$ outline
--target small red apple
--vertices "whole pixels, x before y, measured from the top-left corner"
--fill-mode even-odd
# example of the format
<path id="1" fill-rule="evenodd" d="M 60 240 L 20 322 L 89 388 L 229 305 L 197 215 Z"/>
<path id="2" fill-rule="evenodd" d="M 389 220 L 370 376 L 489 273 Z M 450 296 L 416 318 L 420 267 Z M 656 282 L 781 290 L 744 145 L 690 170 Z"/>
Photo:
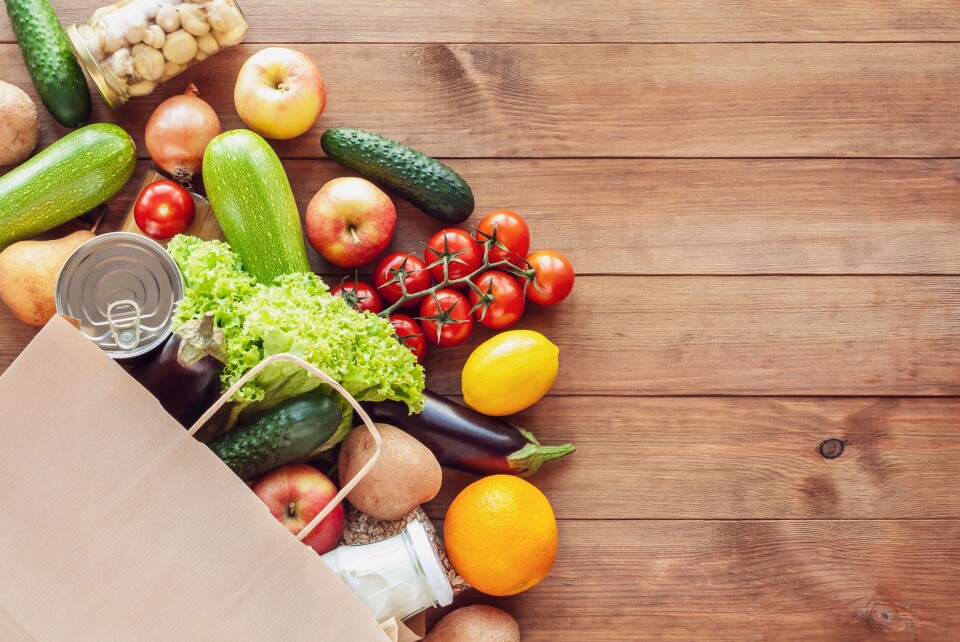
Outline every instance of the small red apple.
<path id="1" fill-rule="evenodd" d="M 325 107 L 326 97 L 325 85 L 322 75 L 310 58 L 301 52 L 281 47 L 268 47 L 257 52 L 246 61 L 239 72 L 234 93 L 235 106 L 240 117 L 247 126 L 265 138 L 278 139 L 290 139 L 305 133 L 316 122 Z"/>
<path id="2" fill-rule="evenodd" d="M 305 219 L 307 238 L 316 251 L 328 261 L 341 267 L 356 267 L 373 260 L 388 246 L 396 228 L 396 209 L 389 197 L 373 183 L 358 177 L 345 177 L 331 180 L 320 189 L 308 205 Z"/>
<path id="3" fill-rule="evenodd" d="M 296 536 L 335 496 L 338 490 L 332 481 L 317 469 L 305 464 L 288 464 L 269 473 L 252 484 L 251 489 L 268 507 L 273 515 Z M 342 535 L 345 517 L 344 506 L 340 504 L 316 526 L 303 542 L 322 555 L 336 548 Z"/>

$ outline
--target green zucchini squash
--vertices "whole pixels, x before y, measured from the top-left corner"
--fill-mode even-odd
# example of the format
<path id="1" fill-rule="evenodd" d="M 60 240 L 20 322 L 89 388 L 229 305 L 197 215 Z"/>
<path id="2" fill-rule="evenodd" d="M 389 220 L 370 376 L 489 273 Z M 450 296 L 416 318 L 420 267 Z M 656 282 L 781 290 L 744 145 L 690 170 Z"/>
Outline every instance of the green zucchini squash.
<path id="1" fill-rule="evenodd" d="M 91 114 L 91 97 L 84 75 L 71 49 L 67 36 L 61 26 L 53 9 L 48 0 L 5 0 L 6 8 L 23 57 L 29 73 L 44 106 L 59 123 L 67 127 L 75 128 L 87 123 Z"/>
<path id="2" fill-rule="evenodd" d="M 234 130 L 223 133 L 212 140 L 205 150 L 202 168 L 205 189 L 215 216 L 230 246 L 239 256 L 246 271 L 262 283 L 271 284 L 277 277 L 288 273 L 310 272 L 300 217 L 288 179 L 277 155 L 263 138 L 250 130 Z"/>
<path id="3" fill-rule="evenodd" d="M 326 131 L 321 137 L 321 148 L 331 159 L 359 173 L 373 182 L 395 192 L 429 216 L 448 224 L 458 224 L 468 220 L 474 209 L 474 197 L 470 188 L 464 179 L 451 168 L 437 160 L 390 139 L 364 130 L 349 128 L 334 128 Z"/>
<path id="4" fill-rule="evenodd" d="M 285 464 L 303 461 L 315 455 L 336 433 L 341 421 L 341 413 L 335 401 L 328 396 L 317 393 L 309 393 L 285 401 L 265 413 L 251 424 L 239 426 L 208 444 L 211 449 L 242 479 L 249 480 Z"/>
<path id="5" fill-rule="evenodd" d="M 60 225 L 98 206 L 118 192 L 132 175 L 136 161 L 136 151 L 133 141 L 123 129 L 113 124 L 92 124 L 72 132 L 0 178 L 0 250 L 14 242 L 35 236 Z"/>

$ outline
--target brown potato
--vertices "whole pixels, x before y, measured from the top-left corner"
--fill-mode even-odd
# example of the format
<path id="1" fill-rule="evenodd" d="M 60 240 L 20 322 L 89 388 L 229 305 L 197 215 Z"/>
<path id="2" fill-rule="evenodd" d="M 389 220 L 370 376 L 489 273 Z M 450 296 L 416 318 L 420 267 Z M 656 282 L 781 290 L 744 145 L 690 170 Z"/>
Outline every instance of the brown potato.
<path id="1" fill-rule="evenodd" d="M 382 453 L 376 464 L 368 474 L 347 496 L 348 501 L 361 512 L 380 520 L 396 520 L 402 518 L 419 505 L 434 498 L 440 489 L 442 478 L 441 468 L 434 454 L 414 438 L 398 428 L 387 424 L 376 424 L 382 438 Z M 343 443 L 339 457 L 339 477 L 341 486 L 348 482 L 368 460 L 375 448 L 373 440 L 368 430 L 361 426 L 354 430 Z"/>
<path id="2" fill-rule="evenodd" d="M 0 166 L 16 164 L 26 160 L 37 146 L 39 137 L 40 127 L 36 105 L 25 92 L 13 85 L 0 80 Z"/>
<path id="3" fill-rule="evenodd" d="M 424 642 L 520 642 L 520 632 L 518 623 L 511 615 L 497 608 L 483 605 L 472 605 L 455 610 L 448 614 L 437 623 L 426 637 Z"/>

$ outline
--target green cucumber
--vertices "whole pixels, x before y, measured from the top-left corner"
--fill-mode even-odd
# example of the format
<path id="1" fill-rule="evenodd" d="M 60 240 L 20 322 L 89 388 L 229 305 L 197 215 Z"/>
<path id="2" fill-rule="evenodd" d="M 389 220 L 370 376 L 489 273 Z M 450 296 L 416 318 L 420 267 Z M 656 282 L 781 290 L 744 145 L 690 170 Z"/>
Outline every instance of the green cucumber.
<path id="1" fill-rule="evenodd" d="M 299 213 L 290 185 L 279 158 L 263 138 L 250 130 L 232 130 L 219 135 L 210 142 L 204 153 L 202 169 L 204 185 L 215 216 L 230 246 L 239 256 L 246 271 L 262 283 L 271 284 L 280 275 L 310 271 Z"/>
<path id="2" fill-rule="evenodd" d="M 59 22 L 53 9 L 48 0 L 4 0 L 23 57 L 29 73 L 44 106 L 59 123 L 70 128 L 80 127 L 91 118 L 91 97 L 84 75 L 72 51 L 67 37 Z"/>
<path id="3" fill-rule="evenodd" d="M 133 141 L 123 129 L 113 124 L 92 124 L 72 132 L 0 178 L 0 250 L 16 241 L 32 237 L 58 226 L 96 207 L 117 193 L 132 175 L 136 162 L 136 151 Z"/>
<path id="4" fill-rule="evenodd" d="M 237 427 L 207 445 L 242 479 L 248 480 L 288 463 L 303 461 L 316 454 L 323 445 L 336 433 L 341 421 L 341 413 L 335 401 L 328 396 L 317 393 L 309 393 L 283 402 L 265 413 L 251 424 Z"/>
<path id="5" fill-rule="evenodd" d="M 388 138 L 364 130 L 349 128 L 336 128 L 325 131 L 321 138 L 321 147 L 328 157 L 352 170 L 356 171 L 376 184 L 394 191 L 426 214 L 444 223 L 458 224 L 467 220 L 473 212 L 475 204 L 471 189 L 461 176 L 445 164 Z"/>

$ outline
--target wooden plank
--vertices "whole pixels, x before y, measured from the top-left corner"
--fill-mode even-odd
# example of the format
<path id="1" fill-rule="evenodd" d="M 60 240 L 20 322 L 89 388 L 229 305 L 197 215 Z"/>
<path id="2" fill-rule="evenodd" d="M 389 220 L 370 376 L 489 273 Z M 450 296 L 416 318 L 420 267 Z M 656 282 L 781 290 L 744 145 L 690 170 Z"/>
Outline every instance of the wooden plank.
<path id="1" fill-rule="evenodd" d="M 763 640 L 783 642 L 874 640 L 955 640 L 960 626 L 956 605 L 960 591 L 960 524 L 957 520 L 921 521 L 610 521 L 566 521 L 560 524 L 560 551 L 554 570 L 544 583 L 510 599 L 481 598 L 471 592 L 458 599 L 458 605 L 483 599 L 517 615 L 524 642 L 656 640 L 685 641 L 701 640 L 722 641 Z"/>
<path id="2" fill-rule="evenodd" d="M 548 495 L 560 519 L 835 519 L 954 518 L 960 515 L 960 483 L 955 466 L 960 459 L 960 399 L 857 398 L 853 399 L 789 398 L 606 398 L 579 397 L 550 397 L 510 420 L 531 430 L 545 445 L 572 441 L 579 450 L 562 461 L 549 463 L 530 480 Z M 433 517 L 441 520 L 450 502 L 475 476 L 446 469 L 440 496 L 426 507 Z M 835 438 L 844 442 L 841 456 L 828 460 L 819 452 L 822 443 Z"/>
<path id="3" fill-rule="evenodd" d="M 750 0 L 722 4 L 707 0 L 679 0 L 638 3 L 627 0 L 594 0 L 588 3 L 545 3 L 532 0 L 489 0 L 480 4 L 463 0 L 441 3 L 418 0 L 401 3 L 367 0 L 346 3 L 327 0 L 289 0 L 278 13 L 276 4 L 251 0 L 241 3 L 251 26 L 248 43 L 354 42 L 674 42 L 813 41 L 903 41 L 960 40 L 956 25 L 960 20 L 960 7 L 948 0 L 914 0 L 908 4 L 894 0 L 855 0 L 838 3 L 825 0 L 785 3 L 774 0 Z M 63 25 L 86 21 L 98 3 L 58 0 L 52 2 Z M 0 42 L 12 42 L 14 37 L 7 21 L 0 21 Z M 319 16 L 304 22 L 303 15 Z"/>
<path id="4" fill-rule="evenodd" d="M 446 157 L 808 157 L 935 157 L 960 155 L 960 121 L 955 117 L 960 98 L 960 44 L 920 44 L 477 45 L 306 45 L 299 47 L 317 61 L 328 82 L 329 103 L 319 125 L 301 138 L 276 144 L 281 157 L 320 157 L 319 136 L 325 127 L 345 125 L 364 127 L 397 138 L 431 155 Z M 98 99 L 95 119 L 116 119 L 131 131 L 143 154 L 142 128 L 157 103 L 193 80 L 219 113 L 227 129 L 241 126 L 231 102 L 238 66 L 259 46 L 246 44 L 218 54 L 216 62 L 202 65 L 144 99 L 133 100 L 120 112 L 112 115 Z M 25 88 L 30 85 L 15 45 L 0 45 L 5 80 Z M 42 139 L 45 145 L 64 132 L 45 117 Z"/>
<path id="5" fill-rule="evenodd" d="M 560 373 L 551 393 L 562 395 L 846 395 L 899 396 L 960 394 L 954 354 L 960 342 L 960 279 L 941 277 L 609 277 L 581 277 L 568 300 L 552 309 L 532 306 L 517 327 L 539 330 L 560 347 Z M 440 393 L 459 393 L 459 373 L 470 350 L 492 334 L 481 328 L 461 347 L 433 351 L 427 360 L 428 384 Z M 9 364 L 35 332 L 14 321 L 6 309 L 0 310 L 0 326 L 9 330 L 0 336 L 0 368 Z"/>
<path id="6" fill-rule="evenodd" d="M 958 161 L 844 160 L 525 160 L 454 159 L 448 162 L 471 183 L 478 203 L 474 217 L 464 225 L 474 225 L 487 211 L 506 206 L 522 213 L 531 225 L 534 248 L 551 248 L 576 255 L 578 275 L 599 274 L 960 274 L 960 246 L 953 240 L 960 237 L 960 191 L 957 187 Z M 352 174 L 328 160 L 286 160 L 285 164 L 302 214 L 319 187 L 334 177 Z M 389 250 L 416 251 L 441 225 L 395 196 L 400 224 Z M 105 206 L 107 214 L 102 230 L 115 230 L 125 214 L 147 162 L 141 162 L 134 180 Z M 322 260 L 311 250 L 313 267 L 326 275 L 348 272 Z M 372 272 L 368 265 L 360 273 Z"/>
<path id="7" fill-rule="evenodd" d="M 563 395 L 687 395 L 696 394 L 759 395 L 958 395 L 960 388 L 955 356 L 960 340 L 960 281 L 955 278 L 894 277 L 582 277 L 568 300 L 552 309 L 531 306 L 517 327 L 539 330 L 560 347 L 560 374 L 551 392 Z M 428 358 L 428 384 L 441 393 L 459 393 L 460 371 L 469 352 L 491 334 L 483 329 L 460 347 L 434 351 Z"/>

